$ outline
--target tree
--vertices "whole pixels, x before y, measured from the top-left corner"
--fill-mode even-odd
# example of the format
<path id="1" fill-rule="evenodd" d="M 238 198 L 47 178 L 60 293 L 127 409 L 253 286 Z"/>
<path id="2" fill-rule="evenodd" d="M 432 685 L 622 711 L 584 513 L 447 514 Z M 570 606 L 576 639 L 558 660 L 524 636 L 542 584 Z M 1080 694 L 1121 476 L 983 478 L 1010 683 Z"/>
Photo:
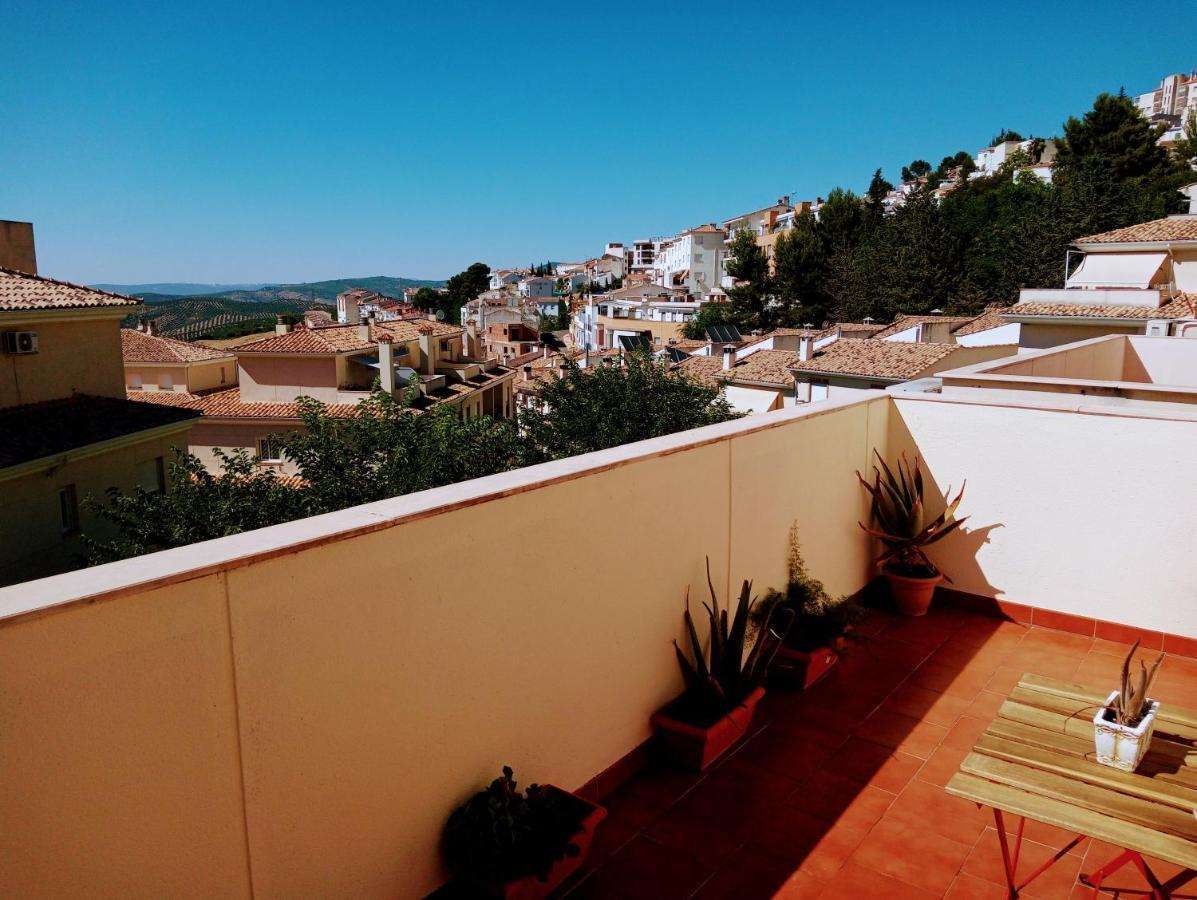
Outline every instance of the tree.
<path id="1" fill-rule="evenodd" d="M 1021 134 L 1015 131 L 1008 129 L 1003 129 L 991 139 L 989 146 L 995 146 L 1007 142 L 1020 142 L 1024 140 Z"/>
<path id="2" fill-rule="evenodd" d="M 413 305 L 420 309 L 427 311 L 434 311 L 441 308 L 444 301 L 445 295 L 441 292 L 428 287 L 420 287 L 413 296 Z"/>
<path id="3" fill-rule="evenodd" d="M 1057 144 L 1056 168 L 1065 176 L 1085 167 L 1106 169 L 1117 180 L 1164 177 L 1175 171 L 1175 165 L 1157 142 L 1162 129 L 1149 123 L 1129 98 L 1102 93 L 1097 97 L 1092 108 L 1080 119 L 1071 116 L 1064 124 L 1064 137 Z"/>
<path id="4" fill-rule="evenodd" d="M 774 248 L 775 275 L 774 282 L 781 323 L 795 328 L 806 323 L 819 325 L 825 321 L 830 309 L 830 300 L 825 291 L 827 272 L 827 253 L 814 216 L 808 208 L 795 215 L 793 227 L 779 235 Z"/>
<path id="5" fill-rule="evenodd" d="M 767 327 L 772 324 L 771 316 L 767 309 L 772 287 L 768 262 L 763 250 L 756 242 L 755 236 L 749 229 L 740 229 L 734 236 L 729 247 L 726 268 L 727 274 L 737 282 L 728 292 L 729 301 L 736 316 L 743 326 L 748 328 Z"/>
<path id="6" fill-rule="evenodd" d="M 829 256 L 858 242 L 864 225 L 864 208 L 861 198 L 848 190 L 837 187 L 832 190 L 820 210 L 818 224 L 818 232 L 823 242 L 825 254 Z"/>
<path id="7" fill-rule="evenodd" d="M 553 377 L 539 389 L 539 407 L 520 411 L 520 426 L 525 436 L 527 462 L 540 462 L 608 448 L 736 418 L 719 388 L 698 380 L 664 362 L 657 362 L 641 350 L 623 355 L 623 365 L 600 365 L 582 369 L 568 362 L 561 377 Z"/>
<path id="8" fill-rule="evenodd" d="M 872 216 L 878 217 L 884 213 L 884 202 L 889 192 L 893 190 L 893 184 L 884 179 L 881 167 L 875 170 L 865 196 L 865 206 Z"/>
<path id="9" fill-rule="evenodd" d="M 442 295 L 438 307 L 444 314 L 444 320 L 454 324 L 460 324 L 460 309 L 475 298 L 489 287 L 490 268 L 484 263 L 478 262 L 469 266 L 466 270 L 453 276 L 448 280 L 446 293 Z"/>
<path id="10" fill-rule="evenodd" d="M 695 316 L 683 325 L 682 330 L 683 337 L 693 340 L 705 340 L 707 329 L 713 326 L 730 325 L 746 331 L 746 323 L 742 321 L 737 312 L 729 302 L 710 302 L 701 306 Z"/>
<path id="11" fill-rule="evenodd" d="M 347 417 L 329 415 L 325 405 L 308 397 L 298 400 L 305 431 L 277 435 L 285 457 L 297 466 L 302 485 L 294 488 L 257 467 L 258 460 L 243 450 L 228 454 L 215 451 L 223 464 L 221 474 L 208 473 L 197 456 L 181 453 L 171 467 L 171 490 L 167 493 L 109 491 L 107 504 L 89 500 L 96 512 L 119 534 L 111 541 L 88 540 L 91 562 L 102 562 L 201 541 L 508 470 L 520 464 L 523 449 L 514 421 L 482 416 L 464 420 L 455 407 L 442 405 L 420 412 L 410 406 L 418 393 L 414 388 L 399 400 L 377 389 Z"/>
<path id="12" fill-rule="evenodd" d="M 1191 163 L 1197 160 L 1197 108 L 1189 111 L 1184 121 L 1181 136 L 1177 141 L 1174 150 L 1178 159 Z"/>

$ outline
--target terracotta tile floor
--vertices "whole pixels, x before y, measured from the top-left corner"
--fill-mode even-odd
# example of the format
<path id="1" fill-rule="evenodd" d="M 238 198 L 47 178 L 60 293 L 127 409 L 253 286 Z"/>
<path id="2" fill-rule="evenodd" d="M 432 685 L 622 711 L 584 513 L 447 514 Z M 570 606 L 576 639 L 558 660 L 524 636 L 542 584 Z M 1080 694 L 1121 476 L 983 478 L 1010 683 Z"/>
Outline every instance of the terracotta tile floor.
<path id="1" fill-rule="evenodd" d="M 601 829 L 587 867 L 567 895 L 573 900 L 635 900 L 639 898 L 784 898 L 999 898 L 1005 896 L 997 837 L 991 812 L 947 795 L 942 788 L 1023 671 L 1103 685 L 1115 676 L 1128 646 L 937 607 L 926 619 L 913 620 L 876 612 L 861 630 L 868 635 L 835 670 L 805 694 L 769 693 L 759 708 L 752 734 L 703 777 L 654 766 L 641 773 L 608 800 L 609 818 Z M 1115 855 L 1113 848 L 1086 840 L 1023 892 L 1024 897 L 1067 899 L 1089 895 L 1075 879 Z M 1170 656 L 1160 668 L 1157 696 L 1197 707 L 1197 661 Z M 1050 857 L 1071 838 L 1058 829 L 1028 820 L 1022 857 L 1028 865 Z M 1175 896 L 1197 898 L 1197 875 L 1154 860 L 1151 865 Z M 1147 886 L 1137 872 L 1126 868 L 1110 881 L 1106 896 L 1143 897 Z"/>

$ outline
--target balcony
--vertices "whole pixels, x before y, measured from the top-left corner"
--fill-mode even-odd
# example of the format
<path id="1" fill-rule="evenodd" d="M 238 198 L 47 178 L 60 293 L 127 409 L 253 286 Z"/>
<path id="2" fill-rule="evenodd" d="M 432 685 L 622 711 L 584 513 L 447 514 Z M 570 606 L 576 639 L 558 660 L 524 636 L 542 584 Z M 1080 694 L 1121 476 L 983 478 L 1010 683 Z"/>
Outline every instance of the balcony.
<path id="1" fill-rule="evenodd" d="M 20 828 L 0 843 L 0 867 L 9 896 L 423 897 L 444 881 L 437 844 L 447 812 L 507 763 L 522 777 L 602 795 L 612 811 L 576 897 L 854 897 L 995 896 L 995 836 L 975 811 L 939 790 L 1003 692 L 1023 670 L 1107 684 L 1125 641 L 1137 636 L 1168 651 L 1157 693 L 1170 703 L 1197 695 L 1197 557 L 1191 551 L 1197 413 L 1110 408 L 1095 414 L 1064 401 L 863 392 L 856 398 L 758 416 L 0 590 L 0 812 Z M 783 584 L 787 529 L 797 521 L 808 565 L 835 595 L 869 588 L 871 547 L 856 525 L 867 509 L 853 472 L 868 467 L 872 453 L 918 453 L 939 488 L 968 481 L 965 529 L 932 550 L 955 584 L 925 621 L 873 614 L 863 643 L 838 670 L 806 694 L 769 694 L 755 733 L 703 779 L 645 766 L 650 714 L 681 689 L 670 642 L 679 636 L 682 589 L 702 585 L 704 555 L 723 593 L 745 576 L 762 589 Z M 541 566 L 513 565 L 513 548 L 550 534 L 570 548 Z M 1028 831 L 1028 862 L 1050 855 L 1060 835 L 1046 826 Z M 1084 860 L 1058 867 L 1061 898 Z M 613 548 L 589 535 L 619 535 Z"/>

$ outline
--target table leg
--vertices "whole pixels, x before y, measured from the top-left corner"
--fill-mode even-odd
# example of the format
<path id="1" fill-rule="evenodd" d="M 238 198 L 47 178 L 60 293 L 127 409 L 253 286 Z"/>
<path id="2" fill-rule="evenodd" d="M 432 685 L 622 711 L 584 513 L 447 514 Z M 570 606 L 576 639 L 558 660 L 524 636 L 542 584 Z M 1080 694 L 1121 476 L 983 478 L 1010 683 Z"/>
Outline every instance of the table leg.
<path id="1" fill-rule="evenodd" d="M 1150 897 L 1165 900 L 1169 896 L 1154 874 L 1146 864 L 1141 855 L 1135 851 L 1126 850 L 1090 874 L 1081 876 L 1082 883 L 1092 887 L 1094 892 L 1090 895 L 1094 898 L 1099 896 L 1100 889 L 1105 878 L 1127 865 L 1132 864 L 1138 869 L 1151 888 Z"/>
<path id="2" fill-rule="evenodd" d="M 1016 880 L 1016 871 L 1021 849 L 1026 818 L 1021 816 L 1015 838 L 1015 845 L 1012 854 L 1004 825 L 1004 818 L 1001 810 L 994 807 L 994 815 L 1002 856 L 1007 885 L 1007 897 L 1014 900 L 1019 896 L 1019 892 L 1050 867 L 1066 855 L 1078 844 L 1085 839 L 1085 835 L 1078 834 L 1064 847 L 1059 850 L 1031 873 L 1019 884 Z"/>

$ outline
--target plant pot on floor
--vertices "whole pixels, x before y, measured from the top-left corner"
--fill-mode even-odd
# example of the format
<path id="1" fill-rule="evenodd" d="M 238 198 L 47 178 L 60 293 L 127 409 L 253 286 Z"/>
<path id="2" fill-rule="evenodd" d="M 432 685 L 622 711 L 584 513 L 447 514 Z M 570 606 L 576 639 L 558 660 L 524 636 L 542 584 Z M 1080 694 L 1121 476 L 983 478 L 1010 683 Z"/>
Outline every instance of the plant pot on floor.
<path id="1" fill-rule="evenodd" d="M 938 572 L 930 576 L 916 576 L 899 572 L 888 566 L 882 566 L 882 573 L 888 582 L 895 605 L 900 613 L 910 616 L 923 616 L 927 614 L 936 588 L 943 580 L 943 575 Z"/>
<path id="2" fill-rule="evenodd" d="M 1113 721 L 1111 709 L 1120 692 L 1114 690 L 1109 696 L 1104 707 L 1098 711 L 1093 720 L 1097 763 L 1132 773 L 1137 768 L 1148 748 L 1154 730 L 1159 701 L 1146 700 L 1148 712 L 1134 728 Z"/>
<path id="3" fill-rule="evenodd" d="M 491 897 L 507 900 L 541 900 L 549 896 L 569 878 L 585 861 L 597 827 L 607 815 L 607 810 L 576 795 L 546 784 L 545 789 L 567 797 L 588 810 L 571 842 L 578 852 L 572 856 L 568 855 L 554 863 L 546 878 L 542 880 L 534 875 L 528 875 L 500 884 L 482 882 L 467 876 L 458 878 L 463 882 Z"/>
<path id="4" fill-rule="evenodd" d="M 769 687 L 787 690 L 806 690 L 826 674 L 839 662 L 840 654 L 837 649 L 824 646 L 805 651 L 783 646 L 779 650 L 770 669 Z"/>
<path id="5" fill-rule="evenodd" d="M 757 705 L 766 692 L 763 687 L 757 687 L 736 707 L 728 714 L 706 726 L 697 726 L 684 721 L 683 710 L 679 705 L 686 701 L 684 695 L 652 716 L 652 723 L 657 730 L 661 746 L 669 760 L 680 767 L 693 771 L 704 771 L 748 732 Z"/>

